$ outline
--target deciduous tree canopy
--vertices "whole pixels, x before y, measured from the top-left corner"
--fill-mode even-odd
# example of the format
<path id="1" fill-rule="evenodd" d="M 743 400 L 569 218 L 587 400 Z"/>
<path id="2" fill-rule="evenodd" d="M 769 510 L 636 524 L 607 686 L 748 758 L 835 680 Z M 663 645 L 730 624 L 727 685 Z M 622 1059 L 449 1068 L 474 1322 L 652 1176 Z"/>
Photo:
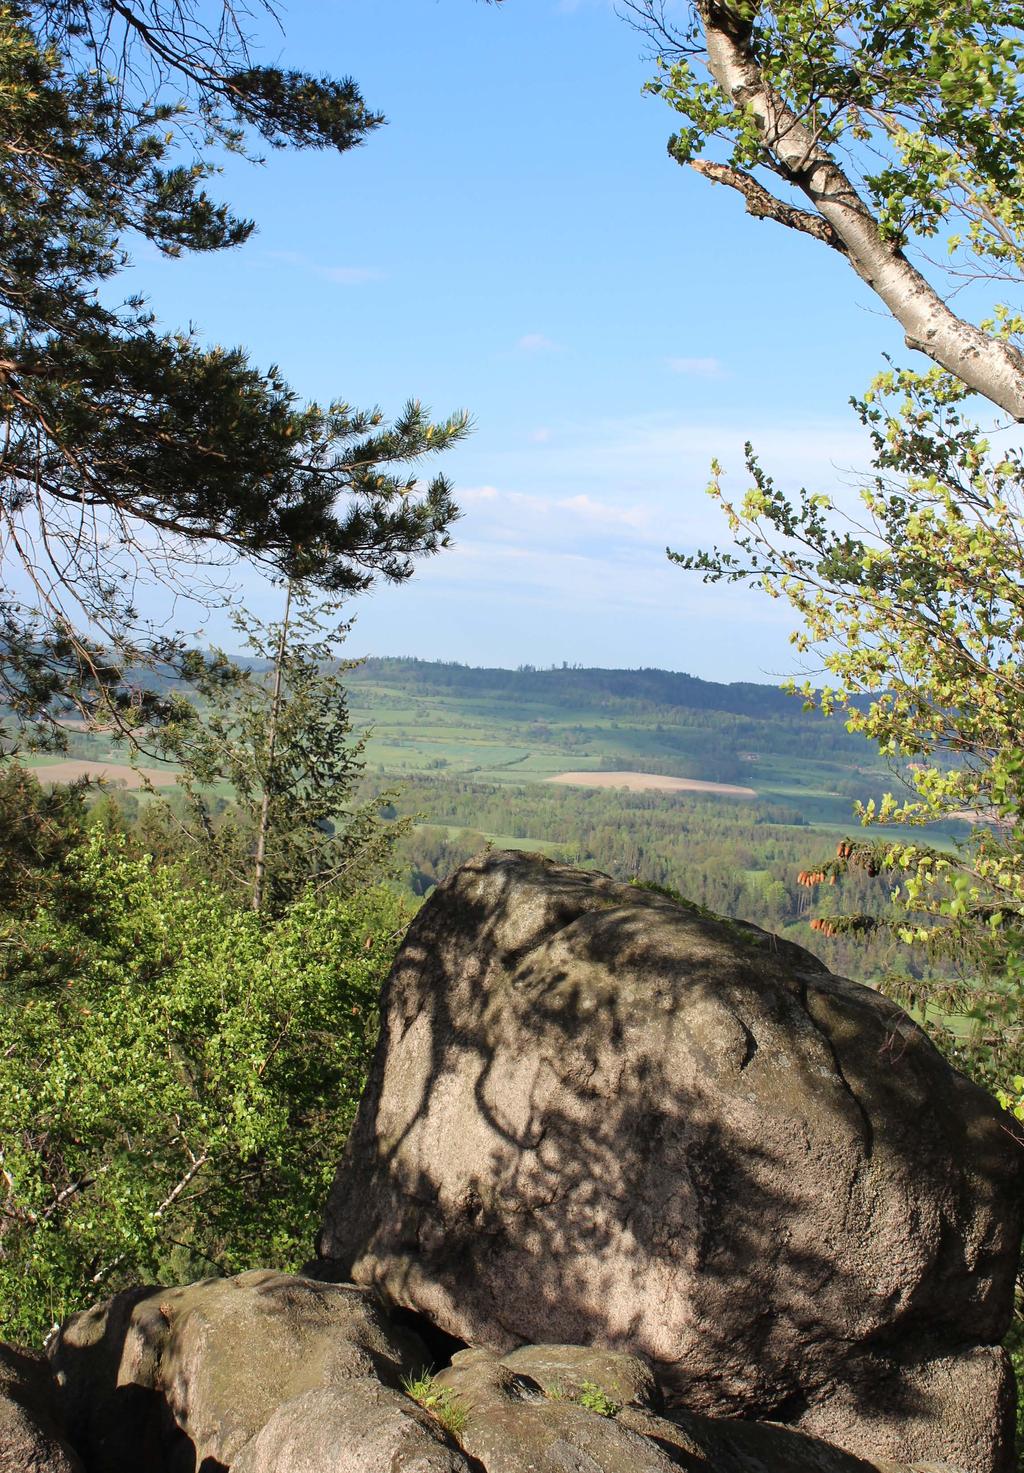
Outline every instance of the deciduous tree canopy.
<path id="1" fill-rule="evenodd" d="M 973 1010 L 984 1024 L 975 1065 L 990 1082 L 1013 1083 L 1024 1061 L 1019 1005 L 1024 964 L 1024 711 L 1018 674 L 1024 654 L 1021 457 L 977 424 L 977 396 L 1024 419 L 1024 363 L 1016 343 L 1022 324 L 1012 307 L 995 308 L 990 322 L 971 323 L 954 292 L 965 279 L 986 278 L 989 304 L 998 283 L 1020 284 L 1024 270 L 1024 197 L 1018 165 L 1024 133 L 1024 9 L 983 0 L 865 5 L 852 0 L 695 0 L 687 26 L 674 31 L 659 0 L 640 0 L 628 8 L 665 45 L 656 89 L 688 120 L 669 145 L 676 159 L 741 192 L 751 213 L 786 224 L 841 252 L 905 327 L 908 344 L 935 360 L 930 370 L 885 372 L 856 406 L 872 435 L 874 471 L 853 514 L 820 493 L 782 491 L 748 448 L 751 489 L 735 498 L 724 493 L 717 466 L 710 490 L 721 500 L 738 547 L 675 558 L 710 579 L 756 579 L 771 596 L 787 598 L 800 620 L 793 643 L 819 660 L 833 688 L 802 687 L 809 704 L 846 706 L 849 728 L 875 740 L 905 787 L 861 809 L 864 822 L 917 824 L 954 816 L 975 824 L 971 841 L 955 853 L 903 842 L 841 844 L 834 863 L 804 876 L 812 884 L 861 866 L 895 876 L 896 934 L 924 946 L 949 969 L 942 1007 Z M 829 917 L 827 929 L 872 930 L 879 916 Z M 725 159 L 706 156 L 715 139 L 728 145 Z"/>
<path id="2" fill-rule="evenodd" d="M 271 926 L 206 885 L 185 886 L 173 867 L 156 867 L 98 831 L 49 873 L 50 904 L 19 920 L 0 917 L 0 1015 L 5 1043 L 0 1063 L 0 1120 L 4 1149 L 0 1189 L 0 1307 L 7 1335 L 37 1343 L 54 1321 L 113 1288 L 154 1278 L 170 1282 L 262 1264 L 297 1269 L 305 1257 L 361 1090 L 376 1026 L 377 996 L 407 916 L 384 889 L 352 897 L 305 897 Z"/>

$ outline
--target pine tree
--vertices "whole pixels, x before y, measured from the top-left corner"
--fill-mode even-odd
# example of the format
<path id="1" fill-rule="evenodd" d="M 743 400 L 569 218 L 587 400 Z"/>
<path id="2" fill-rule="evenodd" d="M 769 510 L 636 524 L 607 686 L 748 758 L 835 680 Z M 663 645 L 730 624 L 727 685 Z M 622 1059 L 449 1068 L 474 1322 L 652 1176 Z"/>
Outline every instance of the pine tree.
<path id="1" fill-rule="evenodd" d="M 182 766 L 186 808 L 182 836 L 191 841 L 199 868 L 259 910 L 278 911 L 309 887 L 351 893 L 377 876 L 406 824 L 382 821 L 381 812 L 393 795 L 386 793 L 361 803 L 354 796 L 362 773 L 365 738 L 353 737 L 343 678 L 354 662 L 338 662 L 335 651 L 350 626 L 337 622 L 338 605 L 317 599 L 298 581 L 287 584 L 282 620 L 267 625 L 240 611 L 233 620 L 247 652 L 241 660 L 217 652 L 196 671 L 191 695 L 172 696 L 173 715 L 159 730 L 163 753 Z M 216 813 L 217 792 L 228 785 L 235 801 L 223 816 Z"/>
<path id="2" fill-rule="evenodd" d="M 465 414 L 434 425 L 414 401 L 389 425 L 378 410 L 301 403 L 276 368 L 259 369 L 241 348 L 203 345 L 191 332 L 165 331 L 138 298 L 117 299 L 117 278 L 129 261 L 127 240 L 140 237 L 167 256 L 227 249 L 245 242 L 254 227 L 207 193 L 219 148 L 252 154 L 258 144 L 347 150 L 382 123 L 350 82 L 255 65 L 235 8 L 182 0 L 151 0 L 143 9 L 126 0 L 18 0 L 0 7 L 0 402 L 5 428 L 0 455 L 0 536 L 7 592 L 0 596 L 0 698 L 23 719 L 35 720 L 59 701 L 121 726 L 151 717 L 155 695 L 127 688 L 124 671 L 148 659 L 177 660 L 182 643 L 148 628 L 139 610 L 138 584 L 156 577 L 189 591 L 199 566 L 243 556 L 280 575 L 302 574 L 333 594 L 364 590 L 376 578 L 404 580 L 418 557 L 444 546 L 456 509 L 443 476 L 421 486 L 410 462 L 449 445 L 467 430 Z"/>

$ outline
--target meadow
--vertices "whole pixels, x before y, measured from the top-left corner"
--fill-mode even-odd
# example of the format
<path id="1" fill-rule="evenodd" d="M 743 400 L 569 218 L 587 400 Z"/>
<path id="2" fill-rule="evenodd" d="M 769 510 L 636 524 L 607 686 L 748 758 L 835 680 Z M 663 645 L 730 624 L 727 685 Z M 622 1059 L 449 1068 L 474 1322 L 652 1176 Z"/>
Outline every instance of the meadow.
<path id="1" fill-rule="evenodd" d="M 663 671 L 491 670 L 412 660 L 368 660 L 347 673 L 348 703 L 354 726 L 364 737 L 366 771 L 386 786 L 426 774 L 499 786 L 558 781 L 575 772 L 585 784 L 616 787 L 615 773 L 649 775 L 652 781 L 623 776 L 621 784 L 670 790 L 684 783 L 694 791 L 746 798 L 791 809 L 794 821 L 828 827 L 848 827 L 852 801 L 893 786 L 900 779 L 863 740 L 847 734 L 839 717 L 826 720 L 772 686 L 718 685 Z M 68 723 L 68 752 L 61 764 L 45 753 L 25 757 L 44 782 L 88 775 L 131 787 L 173 788 L 178 770 L 146 756 L 134 764 L 111 734 Z M 656 777 L 679 780 L 657 785 Z"/>
<path id="2" fill-rule="evenodd" d="M 797 884 L 797 873 L 830 857 L 839 838 L 858 831 L 852 805 L 900 786 L 902 774 L 881 761 L 869 744 L 847 732 L 841 719 L 803 710 L 801 702 L 771 686 L 714 684 L 671 672 L 562 669 L 484 670 L 432 661 L 368 660 L 348 673 L 346 682 L 352 723 L 364 741 L 361 799 L 383 791 L 393 795 L 387 814 L 411 822 L 398 848 L 397 883 L 418 902 L 460 863 L 484 846 L 530 848 L 630 879 L 666 886 L 719 913 L 741 916 L 809 945 L 839 970 L 867 979 L 904 962 L 883 943 L 824 938 L 809 929 L 811 915 L 840 909 L 875 910 L 888 904 L 885 883 L 859 876 L 838 895 L 812 895 Z M 27 759 L 42 781 L 98 776 L 128 812 L 174 796 L 178 771 L 145 758 L 134 768 L 109 734 L 72 728 L 65 760 L 42 755 Z M 967 826 L 953 823 L 932 836 L 951 846 L 966 834 Z"/>

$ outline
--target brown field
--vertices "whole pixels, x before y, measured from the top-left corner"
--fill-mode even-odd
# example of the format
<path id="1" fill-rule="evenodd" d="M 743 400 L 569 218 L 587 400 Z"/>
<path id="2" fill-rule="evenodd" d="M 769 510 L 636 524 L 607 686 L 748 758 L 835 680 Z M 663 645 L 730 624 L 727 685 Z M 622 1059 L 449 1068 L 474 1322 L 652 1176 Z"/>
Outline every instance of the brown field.
<path id="1" fill-rule="evenodd" d="M 643 790 L 692 791 L 747 798 L 756 798 L 756 791 L 749 787 L 633 771 L 583 771 L 579 772 L 568 772 L 548 777 L 545 781 L 604 788 L 613 787 L 623 787 L 632 790 Z"/>
<path id="2" fill-rule="evenodd" d="M 946 817 L 972 825 L 986 824 L 997 829 L 1009 831 L 1015 823 L 1012 818 L 1004 817 L 990 810 L 965 809 L 950 812 Z"/>
<path id="3" fill-rule="evenodd" d="M 82 778 L 132 789 L 140 789 L 150 784 L 155 787 L 168 787 L 176 784 L 178 775 L 173 769 L 135 768 L 124 764 L 82 759 L 66 759 L 56 762 L 32 767 L 30 771 L 40 783 L 69 783 Z"/>

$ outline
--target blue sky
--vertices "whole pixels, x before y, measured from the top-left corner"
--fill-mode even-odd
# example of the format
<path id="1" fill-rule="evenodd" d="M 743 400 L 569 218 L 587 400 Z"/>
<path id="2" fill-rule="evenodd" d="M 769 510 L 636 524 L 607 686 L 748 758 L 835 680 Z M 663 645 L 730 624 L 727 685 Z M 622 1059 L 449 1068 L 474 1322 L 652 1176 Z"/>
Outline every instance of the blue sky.
<path id="1" fill-rule="evenodd" d="M 900 345 L 895 330 L 841 260 L 814 242 L 744 216 L 739 200 L 676 165 L 665 153 L 674 115 L 640 90 L 651 71 L 642 40 L 603 0 L 511 0 L 499 7 L 460 0 L 294 0 L 264 51 L 298 67 L 351 75 L 390 123 L 348 155 L 276 153 L 259 169 L 231 159 L 219 184 L 226 199 L 259 222 L 258 234 L 240 251 L 179 262 L 142 257 L 131 274 L 167 325 L 194 323 L 207 341 L 246 345 L 259 363 L 277 363 L 301 395 L 396 410 L 413 395 L 440 414 L 465 406 L 474 414 L 475 434 L 442 460 L 465 510 L 452 550 L 423 565 L 412 582 L 358 599 L 348 654 L 406 654 L 484 664 L 661 665 L 715 679 L 770 679 L 794 669 L 785 609 L 741 588 L 710 588 L 667 564 L 663 549 L 707 545 L 725 533 L 704 489 L 713 455 L 724 461 L 732 490 L 742 490 L 742 443 L 749 437 L 780 483 L 834 488 L 867 462 L 864 441 L 847 401 Z M 258 611 L 272 613 L 276 595 L 247 576 L 241 594 Z M 223 614 L 205 620 L 211 638 L 228 639 Z"/>

